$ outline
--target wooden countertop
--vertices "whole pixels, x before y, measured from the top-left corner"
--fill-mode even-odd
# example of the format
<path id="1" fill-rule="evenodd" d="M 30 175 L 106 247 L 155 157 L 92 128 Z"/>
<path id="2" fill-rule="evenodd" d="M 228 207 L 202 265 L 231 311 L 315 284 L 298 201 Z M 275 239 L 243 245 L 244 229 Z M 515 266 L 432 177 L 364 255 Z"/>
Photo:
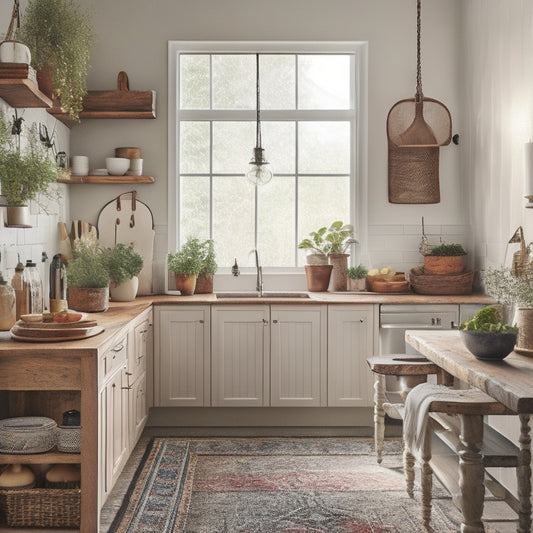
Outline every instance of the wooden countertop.
<path id="1" fill-rule="evenodd" d="M 450 331 L 434 330 L 414 330 L 406 332 L 406 341 L 417 350 L 450 374 L 473 386 L 478 388 L 497 400 L 510 409 L 518 413 L 533 413 L 533 358 L 521 355 L 513 352 L 502 361 L 489 362 L 476 359 L 465 347 L 457 330 Z"/>
<path id="2" fill-rule="evenodd" d="M 168 294 L 137 297 L 133 302 L 111 302 L 107 311 L 100 313 L 91 313 L 91 317 L 105 330 L 101 334 L 82 340 L 47 343 L 40 343 L 17 341 L 12 339 L 9 332 L 0 332 L 0 357 L 8 352 L 16 351 L 19 355 L 40 353 L 44 355 L 64 354 L 66 349 L 77 356 L 91 356 L 108 347 L 116 340 L 122 329 L 137 316 L 153 304 L 159 305 L 244 304 L 283 304 L 300 305 L 333 304 L 467 304 L 491 304 L 492 300 L 484 295 L 446 296 L 427 296 L 410 293 L 398 294 L 387 294 L 363 292 L 359 293 L 309 292 L 309 298 L 293 297 L 236 297 L 219 299 L 215 294 L 184 296 Z M 283 295 L 290 294 L 284 291 Z"/>

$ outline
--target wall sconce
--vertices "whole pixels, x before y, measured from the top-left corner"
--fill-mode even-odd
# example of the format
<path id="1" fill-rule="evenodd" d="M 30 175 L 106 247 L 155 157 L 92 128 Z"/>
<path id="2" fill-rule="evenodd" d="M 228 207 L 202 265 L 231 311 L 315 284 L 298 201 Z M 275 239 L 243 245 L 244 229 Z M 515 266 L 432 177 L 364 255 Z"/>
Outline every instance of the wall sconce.
<path id="1" fill-rule="evenodd" d="M 528 208 L 533 208 L 533 142 L 525 143 L 524 148 L 525 173 L 524 188 L 524 196 L 529 200 L 525 207 Z"/>

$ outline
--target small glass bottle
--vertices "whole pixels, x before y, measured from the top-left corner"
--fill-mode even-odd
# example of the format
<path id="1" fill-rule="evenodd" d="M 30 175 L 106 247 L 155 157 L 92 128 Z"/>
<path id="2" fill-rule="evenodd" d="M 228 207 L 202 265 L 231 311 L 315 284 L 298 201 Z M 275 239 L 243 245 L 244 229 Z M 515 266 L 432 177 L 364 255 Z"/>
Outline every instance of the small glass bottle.
<path id="1" fill-rule="evenodd" d="M 24 280 L 24 267 L 23 263 L 19 261 L 15 268 L 15 273 L 11 281 L 11 285 L 15 291 L 16 303 L 16 319 L 19 320 L 22 314 L 29 314 L 29 287 Z"/>
<path id="2" fill-rule="evenodd" d="M 14 289 L 7 283 L 0 272 L 0 331 L 9 331 L 16 321 L 16 302 Z"/>
<path id="3" fill-rule="evenodd" d="M 29 291 L 29 313 L 34 314 L 43 313 L 43 294 L 42 283 L 36 264 L 30 260 L 27 260 L 24 273 L 26 282 L 28 283 Z"/>

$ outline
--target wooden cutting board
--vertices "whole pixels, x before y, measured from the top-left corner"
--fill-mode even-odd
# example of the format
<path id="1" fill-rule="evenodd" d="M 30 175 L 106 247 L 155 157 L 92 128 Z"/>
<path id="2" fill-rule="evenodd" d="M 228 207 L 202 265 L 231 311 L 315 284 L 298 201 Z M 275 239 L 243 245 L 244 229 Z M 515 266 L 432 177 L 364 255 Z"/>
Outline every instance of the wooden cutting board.
<path id="1" fill-rule="evenodd" d="M 145 295 L 152 294 L 152 270 L 154 238 L 155 234 L 152 213 L 148 206 L 137 199 L 136 190 L 119 196 L 104 206 L 99 214 L 97 222 L 100 246 L 105 247 L 113 247 L 117 242 L 132 246 L 143 258 L 144 265 L 138 277 L 139 281 L 138 295 Z"/>
<path id="2" fill-rule="evenodd" d="M 64 322 L 60 323 L 56 322 L 27 322 L 20 320 L 16 322 L 15 326 L 34 329 L 72 329 L 92 327 L 97 325 L 97 322 L 94 320 L 87 319 L 76 322 Z"/>
<path id="3" fill-rule="evenodd" d="M 43 329 L 39 330 L 33 330 L 26 328 L 21 328 L 14 326 L 11 330 L 11 335 L 13 339 L 26 342 L 56 342 L 78 340 L 88 338 L 99 334 L 103 332 L 104 328 L 100 326 L 96 326 L 88 328 L 81 328 L 69 330 L 56 330 L 54 333 L 50 330 Z M 39 332 L 40 336 L 32 336 L 33 334 Z"/>

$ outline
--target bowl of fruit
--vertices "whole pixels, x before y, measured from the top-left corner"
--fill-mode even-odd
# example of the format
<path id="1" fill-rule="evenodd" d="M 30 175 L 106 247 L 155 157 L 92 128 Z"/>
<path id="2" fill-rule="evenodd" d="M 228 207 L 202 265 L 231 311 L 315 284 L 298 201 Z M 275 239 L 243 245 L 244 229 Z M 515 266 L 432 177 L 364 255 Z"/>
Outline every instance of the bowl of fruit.
<path id="1" fill-rule="evenodd" d="M 401 293 L 409 291 L 409 282 L 407 281 L 403 272 L 397 272 L 389 266 L 387 266 L 380 269 L 374 268 L 370 269 L 366 278 L 367 288 L 368 292 L 391 293 Z"/>

